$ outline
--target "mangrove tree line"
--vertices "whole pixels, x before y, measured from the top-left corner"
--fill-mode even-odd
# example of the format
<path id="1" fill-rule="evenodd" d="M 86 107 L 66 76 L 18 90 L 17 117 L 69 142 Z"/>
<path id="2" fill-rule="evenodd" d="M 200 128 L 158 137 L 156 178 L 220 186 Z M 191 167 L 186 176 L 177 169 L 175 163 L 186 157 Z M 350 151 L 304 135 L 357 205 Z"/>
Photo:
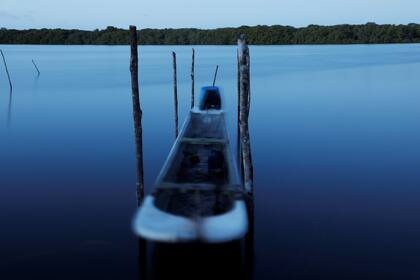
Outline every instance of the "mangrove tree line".
<path id="1" fill-rule="evenodd" d="M 144 29 L 139 31 L 139 44 L 146 45 L 225 45 L 235 44 L 239 34 L 245 34 L 250 44 L 261 45 L 306 44 L 363 44 L 404 43 L 420 43 L 420 24 L 396 25 L 380 25 L 373 23 L 368 23 L 363 25 L 344 25 L 326 26 L 312 25 L 301 28 L 277 25 L 271 26 L 243 26 L 236 28 L 202 29 L 189 28 L 177 29 Z M 128 30 L 112 27 L 101 30 L 86 31 L 74 29 L 70 30 L 64 29 L 37 29 L 19 30 L 0 28 L 0 44 L 48 44 L 81 45 L 125 45 L 129 44 Z"/>

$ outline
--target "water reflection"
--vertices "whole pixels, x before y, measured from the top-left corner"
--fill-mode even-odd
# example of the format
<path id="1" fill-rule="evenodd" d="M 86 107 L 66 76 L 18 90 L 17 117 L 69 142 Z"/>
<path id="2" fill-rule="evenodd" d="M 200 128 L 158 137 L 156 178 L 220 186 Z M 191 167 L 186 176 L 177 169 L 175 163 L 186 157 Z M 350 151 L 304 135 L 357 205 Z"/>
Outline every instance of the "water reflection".
<path id="1" fill-rule="evenodd" d="M 148 261 L 147 263 L 147 242 L 145 239 L 139 238 L 138 241 L 139 254 L 138 258 L 139 264 L 139 279 L 146 279 L 148 278 L 147 273 L 148 269 L 147 268 Z"/>
<path id="2" fill-rule="evenodd" d="M 243 279 L 246 275 L 245 262 L 243 252 L 243 240 L 222 244 L 173 244 L 151 243 L 151 251 L 149 271 L 146 273 L 147 279 L 167 279 L 175 277 L 175 279 Z"/>
<path id="3" fill-rule="evenodd" d="M 255 223 L 254 216 L 254 200 L 253 196 L 247 199 L 247 203 L 249 227 L 248 232 L 244 238 L 244 244 L 245 248 L 244 252 L 245 258 L 245 265 L 246 279 L 253 279 L 254 271 L 254 258 L 255 254 L 254 247 L 254 221 Z"/>
<path id="4" fill-rule="evenodd" d="M 33 85 L 34 93 L 38 92 L 37 91 L 40 78 L 40 74 L 39 74 L 35 76 L 33 80 Z"/>
<path id="5" fill-rule="evenodd" d="M 7 128 L 10 128 L 11 127 L 12 111 L 12 96 L 13 98 L 12 90 L 10 90 L 9 95 L 8 109 L 7 118 Z"/>

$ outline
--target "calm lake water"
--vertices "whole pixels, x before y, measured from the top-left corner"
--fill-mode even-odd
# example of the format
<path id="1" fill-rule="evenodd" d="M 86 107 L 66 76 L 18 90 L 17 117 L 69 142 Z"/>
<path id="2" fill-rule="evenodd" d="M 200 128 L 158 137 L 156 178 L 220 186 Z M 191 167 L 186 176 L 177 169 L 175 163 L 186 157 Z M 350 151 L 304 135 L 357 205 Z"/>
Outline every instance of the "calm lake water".
<path id="1" fill-rule="evenodd" d="M 252 73 L 252 102 L 250 124 L 255 174 L 255 213 L 254 274 L 259 279 L 420 279 L 420 45 L 350 46 L 271 46 L 251 47 Z M 143 268 L 139 254 L 139 244 L 131 229 L 131 220 L 136 209 L 135 184 L 135 152 L 129 70 L 129 48 L 125 46 L 1 46 L 6 56 L 14 88 L 10 96 L 4 66 L 0 64 L 0 206 L 1 228 L 0 241 L 0 279 L 139 279 Z M 184 120 L 190 105 L 190 87 L 191 47 L 178 46 L 140 47 L 140 85 L 143 120 L 146 192 L 150 191 L 174 141 L 171 50 L 176 50 L 178 58 L 180 120 Z M 218 83 L 224 91 L 232 140 L 236 139 L 236 48 L 232 46 L 196 46 L 196 86 L 209 85 L 216 64 L 220 65 Z M 30 59 L 35 59 L 42 73 L 38 78 Z"/>

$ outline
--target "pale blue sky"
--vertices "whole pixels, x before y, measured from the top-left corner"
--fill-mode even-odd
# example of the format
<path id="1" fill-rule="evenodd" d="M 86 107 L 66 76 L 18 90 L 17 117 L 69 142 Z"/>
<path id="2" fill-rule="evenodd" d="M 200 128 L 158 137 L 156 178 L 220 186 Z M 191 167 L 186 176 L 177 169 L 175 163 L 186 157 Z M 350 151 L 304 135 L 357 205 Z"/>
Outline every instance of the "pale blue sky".
<path id="1" fill-rule="evenodd" d="M 0 0 L 0 27 L 15 28 L 21 29 L 26 28 L 58 27 L 62 28 L 101 29 L 109 25 L 126 28 L 130 24 L 135 24 L 140 28 L 190 27 L 209 28 L 232 26 L 265 24 L 269 25 L 278 24 L 284 25 L 303 26 L 310 24 L 316 24 L 327 25 L 345 23 L 365 23 L 371 21 L 379 23 L 401 23 L 420 22 L 420 0 L 214 0 L 210 1 L 192 0 L 120 0 L 116 1 L 106 0 Z"/>

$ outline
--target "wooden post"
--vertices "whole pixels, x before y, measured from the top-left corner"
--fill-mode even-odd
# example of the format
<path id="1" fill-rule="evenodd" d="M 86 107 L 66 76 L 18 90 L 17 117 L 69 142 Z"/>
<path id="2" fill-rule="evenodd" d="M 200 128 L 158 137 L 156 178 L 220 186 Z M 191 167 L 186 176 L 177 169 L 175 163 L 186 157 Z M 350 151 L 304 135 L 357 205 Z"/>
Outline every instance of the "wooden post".
<path id="1" fill-rule="evenodd" d="M 10 89 L 11 92 L 13 89 L 13 88 L 10 76 L 7 65 L 5 58 L 5 57 L 2 50 L 0 50 L 0 52 L 2 56 L 6 71 L 8 78 Z"/>
<path id="2" fill-rule="evenodd" d="M 177 85 L 177 70 L 176 53 L 174 52 L 172 52 L 173 60 L 173 77 L 174 95 L 174 102 L 175 120 L 175 135 L 177 139 L 179 133 L 178 126 L 178 104 Z"/>
<path id="3" fill-rule="evenodd" d="M 39 69 L 35 63 L 33 59 L 32 58 L 32 62 L 34 66 L 38 73 L 38 77 L 40 74 L 40 73 Z"/>
<path id="4" fill-rule="evenodd" d="M 243 175 L 243 168 L 241 152 L 240 129 L 239 122 L 240 124 L 240 73 L 239 54 L 239 50 L 237 50 L 237 103 L 237 151 L 237 155 L 238 167 L 240 170 L 240 174 L 242 178 Z"/>
<path id="5" fill-rule="evenodd" d="M 247 194 L 246 201 L 249 225 L 249 230 L 245 237 L 245 255 L 246 273 L 249 277 L 249 279 L 253 279 L 254 267 L 254 200 L 253 193 L 254 189 L 253 180 L 253 169 L 248 121 L 250 108 L 250 62 L 249 49 L 244 36 L 242 34 L 238 41 L 238 51 L 237 55 L 238 65 L 238 72 L 237 76 L 238 80 L 238 129 L 239 155 L 241 170 L 244 183 L 244 187 Z"/>
<path id="6" fill-rule="evenodd" d="M 243 168 L 243 174 L 245 191 L 251 196 L 253 193 L 253 170 L 251 150 L 249 131 L 249 126 L 248 122 L 250 106 L 250 62 L 249 49 L 245 39 L 244 35 L 241 35 L 238 41 L 240 82 L 240 104 L 239 123 L 241 143 L 241 149 Z"/>
<path id="7" fill-rule="evenodd" d="M 144 182 L 143 159 L 142 129 L 142 111 L 140 105 L 139 93 L 138 74 L 138 51 L 137 34 L 137 30 L 135 26 L 130 26 L 131 57 L 130 62 L 131 81 L 132 89 L 132 95 L 133 115 L 135 132 L 136 152 L 137 174 L 136 188 L 137 192 L 137 201 L 139 207 L 144 197 Z"/>
<path id="8" fill-rule="evenodd" d="M 218 64 L 216 67 L 213 83 L 213 86 L 215 86 L 218 72 L 219 66 Z"/>
<path id="9" fill-rule="evenodd" d="M 193 47 L 192 52 L 192 59 L 191 76 L 191 80 L 192 84 L 191 91 L 191 108 L 193 108 L 195 104 L 194 105 L 195 101 L 195 50 Z"/>

